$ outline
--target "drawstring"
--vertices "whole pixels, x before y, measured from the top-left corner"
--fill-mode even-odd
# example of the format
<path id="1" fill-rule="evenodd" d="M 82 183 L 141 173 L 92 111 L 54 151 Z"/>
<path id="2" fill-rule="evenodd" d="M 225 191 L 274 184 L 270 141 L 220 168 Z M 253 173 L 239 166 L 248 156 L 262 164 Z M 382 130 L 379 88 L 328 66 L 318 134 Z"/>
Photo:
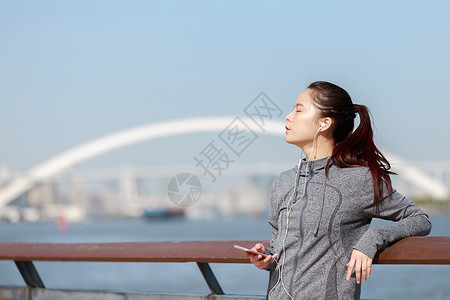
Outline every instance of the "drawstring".
<path id="1" fill-rule="evenodd" d="M 318 220 L 316 231 L 315 229 L 314 237 L 317 237 L 323 213 L 324 208 L 324 204 L 326 192 L 326 174 L 323 183 L 323 194 L 321 206 L 320 213 L 319 222 Z"/>
<path id="2" fill-rule="evenodd" d="M 323 215 L 325 198 L 326 194 L 326 181 L 327 179 L 325 174 L 322 187 L 323 191 L 322 201 L 320 209 L 320 215 L 315 232 L 313 233 L 314 237 L 317 237 Z M 307 162 L 305 168 L 306 175 L 305 176 L 305 182 L 304 186 L 303 197 L 307 197 L 306 193 L 307 185 L 309 182 L 308 178 L 308 174 L 313 174 L 314 171 L 310 162 Z M 294 201 L 296 201 L 297 192 L 295 188 L 295 194 Z"/>
<path id="3" fill-rule="evenodd" d="M 314 233 L 314 237 L 317 237 L 323 214 L 324 209 L 324 205 L 326 194 L 326 188 L 327 176 L 324 171 L 324 176 L 322 188 L 323 190 L 322 202 L 321 204 L 319 221 L 318 221 L 316 229 Z M 329 164 L 332 165 L 332 162 Z"/>
<path id="4" fill-rule="evenodd" d="M 325 198 L 326 196 L 326 184 L 327 178 L 325 174 L 324 173 L 324 177 L 322 186 L 323 192 L 321 204 L 320 209 L 320 214 L 318 222 L 315 230 L 313 234 L 315 238 L 316 237 L 318 236 L 318 233 L 322 219 L 323 215 Z M 306 197 L 306 191 L 307 185 L 309 182 L 308 178 L 308 174 L 312 174 L 315 173 L 313 168 L 313 164 L 309 162 L 307 162 L 305 168 L 306 175 L 305 176 L 305 182 L 304 186 L 303 197 Z M 296 199 L 296 198 L 297 197 L 293 198 Z"/>
<path id="5" fill-rule="evenodd" d="M 275 262 L 276 262 L 279 274 L 277 281 L 267 295 L 268 299 L 270 299 L 271 294 L 275 289 L 280 282 L 284 291 L 289 297 L 292 300 L 293 300 L 293 296 L 290 295 L 284 283 L 283 278 L 284 269 L 286 254 L 285 244 L 288 233 L 289 227 L 289 217 L 292 207 L 293 206 L 289 207 L 292 199 L 294 205 L 297 200 L 297 191 L 301 175 L 301 168 L 303 160 L 301 155 L 299 162 L 297 166 L 297 170 L 295 174 L 295 178 L 294 189 L 292 194 L 287 203 L 286 222 L 286 231 L 282 243 L 282 253 L 278 261 L 276 259 Z M 304 188 L 301 199 L 306 198 L 306 187 L 309 181 L 308 178 L 310 173 L 312 175 L 314 171 L 312 167 L 312 163 L 308 161 L 305 161 L 305 179 Z M 325 195 L 326 183 L 326 175 L 323 184 L 323 189 L 324 191 L 322 201 L 320 216 L 319 220 L 314 236 L 317 237 L 324 208 Z"/>
<path id="6" fill-rule="evenodd" d="M 301 175 L 300 177 L 300 171 L 302 163 L 302 156 L 299 161 L 295 177 L 294 189 L 293 194 L 293 203 L 296 203 L 297 199 L 297 194 L 298 196 L 297 190 Z"/>

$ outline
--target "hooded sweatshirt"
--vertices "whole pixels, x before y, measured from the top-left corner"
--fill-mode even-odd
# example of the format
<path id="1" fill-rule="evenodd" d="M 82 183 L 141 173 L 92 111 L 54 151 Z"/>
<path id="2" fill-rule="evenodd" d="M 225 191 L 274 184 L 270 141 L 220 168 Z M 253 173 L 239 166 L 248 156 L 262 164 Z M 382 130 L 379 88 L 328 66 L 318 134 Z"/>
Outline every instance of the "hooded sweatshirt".
<path id="1" fill-rule="evenodd" d="M 385 192 L 377 210 L 373 208 L 374 189 L 370 170 L 366 167 L 339 168 L 330 163 L 328 180 L 325 174 L 325 169 L 328 157 L 310 162 L 302 161 L 297 175 L 297 167 L 283 172 L 273 181 L 268 223 L 272 231 L 271 247 L 266 249 L 266 253 L 279 255 L 276 261 L 272 261 L 265 269 L 270 271 L 267 299 L 290 299 L 289 294 L 294 299 L 360 299 L 361 285 L 356 283 L 356 277 L 354 273 L 349 281 L 346 280 L 347 268 L 353 249 L 357 249 L 373 259 L 376 253 L 383 245 L 409 236 L 430 234 L 431 226 L 428 216 L 419 208 L 394 189 L 389 196 Z M 368 228 L 373 218 L 380 218 L 394 221 L 391 225 Z"/>

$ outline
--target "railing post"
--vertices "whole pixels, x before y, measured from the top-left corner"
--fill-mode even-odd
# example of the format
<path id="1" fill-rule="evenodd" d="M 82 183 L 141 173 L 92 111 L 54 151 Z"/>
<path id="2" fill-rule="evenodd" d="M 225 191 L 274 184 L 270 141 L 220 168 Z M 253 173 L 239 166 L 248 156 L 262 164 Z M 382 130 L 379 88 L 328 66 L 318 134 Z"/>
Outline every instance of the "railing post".
<path id="1" fill-rule="evenodd" d="M 38 287 L 39 288 L 45 288 L 45 287 L 32 261 L 15 261 L 15 263 L 28 287 L 34 288 Z"/>
<path id="2" fill-rule="evenodd" d="M 208 263 L 198 263 L 197 261 L 197 264 L 210 289 L 213 294 L 220 295 L 224 295 L 224 293 L 213 272 L 211 268 Z"/>

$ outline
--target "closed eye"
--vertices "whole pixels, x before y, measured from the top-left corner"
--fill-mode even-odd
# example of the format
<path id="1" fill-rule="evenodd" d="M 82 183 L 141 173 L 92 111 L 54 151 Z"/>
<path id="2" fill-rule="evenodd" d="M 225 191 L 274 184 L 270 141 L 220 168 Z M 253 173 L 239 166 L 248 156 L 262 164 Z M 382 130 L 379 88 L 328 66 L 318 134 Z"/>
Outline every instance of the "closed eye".
<path id="1" fill-rule="evenodd" d="M 304 107 L 303 104 L 299 103 L 298 103 L 294 106 L 294 110 L 295 108 L 297 112 L 298 112 L 302 111 L 300 109 Z"/>

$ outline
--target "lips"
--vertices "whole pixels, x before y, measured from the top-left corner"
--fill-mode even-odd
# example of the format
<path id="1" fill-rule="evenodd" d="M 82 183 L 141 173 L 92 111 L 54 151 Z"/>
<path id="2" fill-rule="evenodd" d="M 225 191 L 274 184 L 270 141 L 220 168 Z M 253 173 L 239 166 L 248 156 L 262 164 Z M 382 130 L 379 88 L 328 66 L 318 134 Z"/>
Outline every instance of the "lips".
<path id="1" fill-rule="evenodd" d="M 286 125 L 285 128 L 286 130 L 290 130 Z"/>

